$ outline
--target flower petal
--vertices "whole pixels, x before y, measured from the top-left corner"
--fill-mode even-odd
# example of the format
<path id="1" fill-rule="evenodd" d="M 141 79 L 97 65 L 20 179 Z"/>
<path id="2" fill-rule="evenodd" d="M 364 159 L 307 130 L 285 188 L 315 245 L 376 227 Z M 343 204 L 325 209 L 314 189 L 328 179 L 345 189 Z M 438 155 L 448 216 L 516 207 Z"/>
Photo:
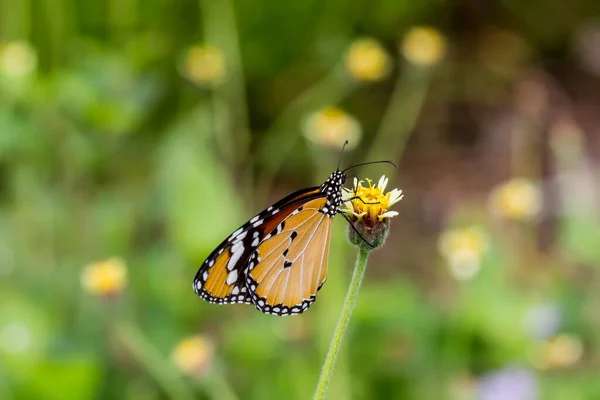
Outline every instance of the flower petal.
<path id="1" fill-rule="evenodd" d="M 379 220 L 383 220 L 385 218 L 391 218 L 396 216 L 400 214 L 399 213 L 395 211 L 386 211 L 386 212 L 382 214 L 379 216 Z"/>
<path id="2" fill-rule="evenodd" d="M 367 215 L 367 212 L 363 212 L 359 214 L 355 213 L 354 214 L 358 219 L 359 221 L 363 216 Z"/>
<path id="3" fill-rule="evenodd" d="M 400 201 L 403 197 L 402 190 L 397 189 L 393 189 L 390 193 L 389 191 L 390 197 L 388 204 L 388 207 L 390 207 Z"/>
<path id="4" fill-rule="evenodd" d="M 382 175 L 378 183 L 377 187 L 380 189 L 383 194 L 384 192 L 388 182 L 388 178 L 385 177 L 385 175 Z"/>

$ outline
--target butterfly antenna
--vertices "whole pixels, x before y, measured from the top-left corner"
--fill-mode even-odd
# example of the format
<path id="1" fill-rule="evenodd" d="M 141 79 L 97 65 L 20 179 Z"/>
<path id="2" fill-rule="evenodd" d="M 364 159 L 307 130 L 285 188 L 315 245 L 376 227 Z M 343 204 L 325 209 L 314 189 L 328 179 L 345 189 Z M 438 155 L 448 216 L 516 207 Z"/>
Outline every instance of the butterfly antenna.
<path id="1" fill-rule="evenodd" d="M 339 169 L 341 161 L 343 154 L 345 148 L 348 143 L 348 139 L 347 141 L 346 139 L 343 145 L 341 150 L 339 159 L 337 167 L 337 169 L 335 170 L 339 171 Z"/>
<path id="2" fill-rule="evenodd" d="M 397 167 L 397 165 L 393 162 L 389 160 L 382 160 L 378 161 L 375 161 L 360 163 L 349 167 L 343 170 L 342 173 L 343 173 L 348 170 L 353 168 L 365 165 L 381 163 L 387 163 L 393 165 L 396 169 Z"/>

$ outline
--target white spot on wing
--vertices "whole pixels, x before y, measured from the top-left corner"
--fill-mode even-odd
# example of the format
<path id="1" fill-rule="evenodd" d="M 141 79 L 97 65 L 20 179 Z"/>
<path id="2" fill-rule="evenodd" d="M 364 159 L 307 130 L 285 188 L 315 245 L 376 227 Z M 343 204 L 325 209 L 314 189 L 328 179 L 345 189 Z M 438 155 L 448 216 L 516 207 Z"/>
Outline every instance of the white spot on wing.
<path id="1" fill-rule="evenodd" d="M 232 247 L 232 255 L 229 261 L 228 260 L 227 269 L 230 271 L 232 271 L 244 252 L 244 248 L 242 243 L 238 242 L 237 244 Z"/>
<path id="2" fill-rule="evenodd" d="M 249 222 L 252 223 L 256 222 L 259 218 L 259 215 L 256 215 L 256 216 L 252 218 Z"/>
<path id="3" fill-rule="evenodd" d="M 237 270 L 233 270 L 228 274 L 226 282 L 227 285 L 231 285 L 237 281 L 238 275 L 238 274 Z"/>
<path id="4" fill-rule="evenodd" d="M 253 227 L 256 227 L 262 224 L 263 222 L 263 220 L 261 219 L 253 223 Z"/>
<path id="5" fill-rule="evenodd" d="M 241 227 L 233 233 L 230 237 L 229 240 L 232 240 L 239 234 L 243 231 L 243 227 Z"/>
<path id="6" fill-rule="evenodd" d="M 246 237 L 247 233 L 247 231 L 244 232 L 240 234 L 236 237 L 235 238 L 235 243 L 237 243 Z"/>

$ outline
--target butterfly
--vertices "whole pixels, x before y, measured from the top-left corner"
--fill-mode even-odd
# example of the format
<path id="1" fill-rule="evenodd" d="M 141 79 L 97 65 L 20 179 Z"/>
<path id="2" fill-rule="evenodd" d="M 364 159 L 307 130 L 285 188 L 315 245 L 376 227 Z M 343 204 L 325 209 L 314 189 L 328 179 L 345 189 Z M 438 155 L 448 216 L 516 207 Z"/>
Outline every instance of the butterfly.
<path id="1" fill-rule="evenodd" d="M 355 165 L 340 171 L 338 166 L 322 185 L 299 190 L 278 201 L 255 216 L 236 230 L 217 247 L 202 264 L 194 278 L 193 287 L 196 294 L 210 303 L 223 304 L 241 303 L 252 304 L 263 313 L 284 316 L 301 314 L 310 307 L 327 278 L 329 247 L 333 217 L 340 213 L 340 205 L 345 201 L 342 197 L 342 186 L 346 181 L 346 170 L 363 165 L 383 162 L 396 165 L 390 161 L 374 161 Z M 341 214 L 349 221 L 348 216 Z"/>

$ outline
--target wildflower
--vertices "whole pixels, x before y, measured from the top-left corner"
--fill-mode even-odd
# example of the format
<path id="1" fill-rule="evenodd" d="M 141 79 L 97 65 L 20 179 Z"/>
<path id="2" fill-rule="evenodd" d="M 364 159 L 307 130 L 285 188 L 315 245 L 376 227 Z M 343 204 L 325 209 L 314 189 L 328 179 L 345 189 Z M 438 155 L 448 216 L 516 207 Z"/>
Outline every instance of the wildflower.
<path id="1" fill-rule="evenodd" d="M 6 353 L 13 354 L 20 354 L 26 352 L 31 347 L 33 340 L 31 332 L 28 326 L 21 322 L 12 322 L 7 324 L 0 329 L 0 349 Z"/>
<path id="2" fill-rule="evenodd" d="M 408 61 L 418 66 L 430 66 L 438 63 L 445 56 L 447 44 L 446 40 L 442 34 L 434 28 L 428 27 L 414 27 L 405 36 L 401 45 L 401 52 Z"/>
<path id="3" fill-rule="evenodd" d="M 379 179 L 377 186 L 373 186 L 371 179 L 366 179 L 368 187 L 363 186 L 362 182 L 355 178 L 353 189 L 343 191 L 344 207 L 341 211 L 348 215 L 353 225 L 361 236 L 369 242 L 374 247 L 380 247 L 383 243 L 389 231 L 390 219 L 399 213 L 395 211 L 389 211 L 389 208 L 401 200 L 403 195 L 401 190 L 396 189 L 384 194 L 389 179 L 383 176 Z M 350 228 L 349 233 L 350 241 L 356 245 L 364 245 L 363 239 L 357 235 L 354 229 Z"/>
<path id="4" fill-rule="evenodd" d="M 456 279 L 463 280 L 469 280 L 473 278 L 479 270 L 481 265 L 481 261 L 488 249 L 488 241 L 487 236 L 481 228 L 474 226 L 461 229 L 457 229 L 444 232 L 440 237 L 438 244 L 439 251 L 446 260 L 451 273 Z"/>
<path id="5" fill-rule="evenodd" d="M 126 280 L 127 272 L 126 267 L 122 260 L 115 258 L 105 260 L 93 263 L 85 267 L 82 274 L 81 279 L 82 286 L 89 292 L 95 295 L 106 296 L 113 296 L 119 294 L 123 290 L 126 285 Z"/>
<path id="6" fill-rule="evenodd" d="M 568 368 L 574 365 L 582 358 L 583 352 L 583 346 L 581 340 L 578 336 L 570 334 L 560 334 L 542 343 L 534 349 L 532 356 L 532 362 L 537 368 L 545 370 L 552 369 Z"/>
<path id="7" fill-rule="evenodd" d="M 3 75 L 9 78 L 13 78 L 17 79 L 26 77 L 32 74 L 37 69 L 37 55 L 34 48 L 28 43 L 19 41 L 15 41 L 0 45 L 0 75 Z"/>
<path id="8" fill-rule="evenodd" d="M 311 114 L 305 120 L 303 126 L 304 136 L 314 143 L 322 147 L 338 150 L 340 143 L 347 139 L 349 143 L 347 147 L 349 149 L 356 147 L 359 143 L 362 135 L 362 130 L 358 121 L 353 117 L 337 107 L 329 106 Z"/>
<path id="9" fill-rule="evenodd" d="M 524 322 L 526 331 L 534 338 L 541 339 L 546 339 L 554 335 L 561 328 L 563 316 L 560 308 L 555 305 L 556 304 L 543 304 L 533 307 L 525 316 Z"/>
<path id="10" fill-rule="evenodd" d="M 226 74 L 226 61 L 225 56 L 219 48 L 207 45 L 194 46 L 187 50 L 181 65 L 181 73 L 188 79 L 199 86 L 212 87 L 217 85 L 222 82 Z"/>
<path id="11" fill-rule="evenodd" d="M 185 339 L 178 343 L 171 353 L 171 361 L 183 372 L 189 375 L 202 376 L 206 374 L 210 368 L 213 362 L 214 350 L 212 342 L 205 337 L 200 335 L 196 335 Z"/>
<path id="12" fill-rule="evenodd" d="M 370 38 L 363 38 L 353 42 L 349 48 L 345 56 L 345 67 L 355 80 L 367 82 L 372 82 L 381 80 L 388 76 L 391 69 L 390 57 L 378 41 Z"/>
<path id="13" fill-rule="evenodd" d="M 390 207 L 402 199 L 402 190 L 395 189 L 388 193 L 384 194 L 388 179 L 383 175 L 379 181 L 377 186 L 373 186 L 371 181 L 367 179 L 368 187 L 364 187 L 359 179 L 354 179 L 354 185 L 352 190 L 346 189 L 342 194 L 344 206 L 341 210 L 352 225 L 348 230 L 348 235 L 350 242 L 358 247 L 358 255 L 346 297 L 331 342 L 314 395 L 314 399 L 324 399 L 336 360 L 357 299 L 359 290 L 365 274 L 369 253 L 373 250 L 382 246 L 389 231 L 391 218 L 399 213 L 392 211 L 387 211 Z"/>
<path id="14" fill-rule="evenodd" d="M 538 398 L 538 385 L 534 375 L 531 370 L 515 367 L 510 367 L 484 375 L 479 381 L 477 385 L 478 399 L 483 400 L 534 400 Z"/>
<path id="15" fill-rule="evenodd" d="M 492 190 L 489 199 L 489 205 L 491 212 L 501 217 L 513 220 L 527 220 L 533 218 L 540 212 L 542 204 L 542 198 L 539 188 L 532 182 L 523 178 L 514 178 Z"/>

